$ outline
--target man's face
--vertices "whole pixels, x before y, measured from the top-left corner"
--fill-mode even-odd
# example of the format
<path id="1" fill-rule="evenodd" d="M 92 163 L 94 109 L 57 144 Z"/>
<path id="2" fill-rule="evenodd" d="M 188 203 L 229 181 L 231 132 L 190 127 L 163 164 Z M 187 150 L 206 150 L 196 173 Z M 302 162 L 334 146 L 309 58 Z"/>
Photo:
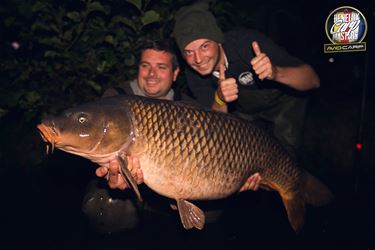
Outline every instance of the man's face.
<path id="1" fill-rule="evenodd" d="M 158 51 L 151 49 L 146 49 L 142 54 L 138 70 L 138 84 L 140 89 L 144 92 L 146 96 L 154 98 L 163 99 L 167 94 L 171 87 L 173 83 L 176 79 L 179 72 L 179 67 L 173 70 L 172 59 L 173 58 L 171 54 L 167 52 L 163 51 Z"/>
<path id="2" fill-rule="evenodd" d="M 197 72 L 202 75 L 207 75 L 212 73 L 215 69 L 217 70 L 220 59 L 220 47 L 218 43 L 208 39 L 198 39 L 189 43 L 185 48 L 183 52 L 184 57 L 187 63 Z"/>

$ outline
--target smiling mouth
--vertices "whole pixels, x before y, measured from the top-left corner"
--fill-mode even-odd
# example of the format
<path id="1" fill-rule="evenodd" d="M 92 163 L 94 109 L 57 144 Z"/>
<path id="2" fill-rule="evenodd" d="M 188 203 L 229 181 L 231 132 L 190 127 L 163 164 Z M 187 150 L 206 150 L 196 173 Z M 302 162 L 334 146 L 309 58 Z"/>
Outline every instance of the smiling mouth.
<path id="1" fill-rule="evenodd" d="M 207 62 L 200 64 L 196 64 L 195 67 L 202 70 L 207 70 L 209 66 L 208 62 Z"/>
<path id="2" fill-rule="evenodd" d="M 212 72 L 208 69 L 210 69 L 208 64 L 203 64 L 205 65 L 195 65 L 195 69 L 202 74 L 209 74 Z"/>
<path id="3" fill-rule="evenodd" d="M 159 82 L 159 80 L 155 79 L 148 79 L 150 80 L 146 80 L 146 83 L 150 85 L 157 85 Z"/>

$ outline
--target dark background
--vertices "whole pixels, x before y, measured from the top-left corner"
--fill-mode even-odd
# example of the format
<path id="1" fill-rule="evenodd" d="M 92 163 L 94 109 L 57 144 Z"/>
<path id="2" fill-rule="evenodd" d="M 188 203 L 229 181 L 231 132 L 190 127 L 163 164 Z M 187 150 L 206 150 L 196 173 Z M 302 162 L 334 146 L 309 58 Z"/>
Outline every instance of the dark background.
<path id="1" fill-rule="evenodd" d="M 291 231 L 282 203 L 276 193 L 264 191 L 244 194 L 234 197 L 234 209 L 220 222 L 209 224 L 202 232 L 183 230 L 177 215 L 164 217 L 152 216 L 145 218 L 145 222 L 135 231 L 110 234 L 99 234 L 94 232 L 81 212 L 81 203 L 87 184 L 94 176 L 95 165 L 85 160 L 59 151 L 47 157 L 38 166 L 31 163 L 43 153 L 44 146 L 35 128 L 19 122 L 23 113 L 11 113 L 0 120 L 1 136 L 1 157 L 7 159 L 1 169 L 1 205 L 0 215 L 2 231 L 0 249 L 63 249 L 67 248 L 110 249 L 197 249 L 201 248 L 250 249 L 374 249 L 374 204 L 375 200 L 374 155 L 375 151 L 374 86 L 374 34 L 373 30 L 375 10 L 373 1 L 329 1 L 316 3 L 311 1 L 232 1 L 235 8 L 252 10 L 257 7 L 253 26 L 266 33 L 293 54 L 313 65 L 321 79 L 321 88 L 312 92 L 304 133 L 303 149 L 301 153 L 303 166 L 322 180 L 331 188 L 337 198 L 334 203 L 322 208 L 307 207 L 305 228 L 298 235 Z M 326 20 L 331 10 L 344 5 L 350 5 L 360 10 L 367 19 L 367 52 L 323 54 L 323 44 L 329 42 L 324 29 Z M 356 142 L 363 145 L 362 151 L 355 148 Z M 36 150 L 35 156 L 27 154 Z"/>

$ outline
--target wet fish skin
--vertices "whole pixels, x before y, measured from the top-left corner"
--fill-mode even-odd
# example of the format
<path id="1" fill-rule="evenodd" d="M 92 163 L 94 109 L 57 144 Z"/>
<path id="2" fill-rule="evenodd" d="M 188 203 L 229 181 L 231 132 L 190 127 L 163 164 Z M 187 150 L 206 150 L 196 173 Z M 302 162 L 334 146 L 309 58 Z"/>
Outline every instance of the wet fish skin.
<path id="1" fill-rule="evenodd" d="M 61 116 L 44 121 L 38 126 L 43 138 L 59 149 L 85 157 L 101 165 L 105 165 L 120 155 L 131 155 L 139 158 L 146 185 L 158 193 L 176 200 L 181 219 L 185 228 L 195 227 L 201 229 L 204 225 L 204 217 L 199 208 L 188 201 L 195 200 L 208 200 L 224 198 L 239 191 L 253 173 L 259 172 L 262 178 L 261 184 L 279 192 L 288 214 L 289 221 L 296 232 L 302 228 L 304 220 L 305 204 L 324 205 L 333 199 L 333 195 L 325 185 L 308 173 L 300 168 L 274 138 L 250 122 L 242 120 L 231 115 L 207 110 L 183 103 L 150 99 L 132 96 L 118 96 L 104 99 L 68 110 Z"/>

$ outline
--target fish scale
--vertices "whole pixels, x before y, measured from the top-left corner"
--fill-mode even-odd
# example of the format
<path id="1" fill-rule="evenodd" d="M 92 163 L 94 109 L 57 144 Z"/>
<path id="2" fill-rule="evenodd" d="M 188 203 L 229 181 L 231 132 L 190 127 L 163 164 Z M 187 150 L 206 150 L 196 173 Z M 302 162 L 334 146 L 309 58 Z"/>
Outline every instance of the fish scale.
<path id="1" fill-rule="evenodd" d="M 130 172 L 121 158 L 122 154 L 138 157 L 145 183 L 157 193 L 176 200 L 177 206 L 183 226 L 188 229 L 194 227 L 202 229 L 205 222 L 203 211 L 192 203 L 193 200 L 208 200 L 224 198 L 248 187 L 251 175 L 258 172 L 261 176 L 261 185 L 276 190 L 280 195 L 286 209 L 290 223 L 295 231 L 299 231 L 302 227 L 304 220 L 305 204 L 324 205 L 333 199 L 333 195 L 325 185 L 297 165 L 287 152 L 274 138 L 252 123 L 227 114 L 207 110 L 190 104 L 132 96 L 117 96 L 100 100 L 70 109 L 60 116 L 44 120 L 38 127 L 43 139 L 59 149 L 85 157 L 102 165 L 109 164 L 110 160 L 118 159 L 122 166 L 124 177 L 140 199 L 139 190 Z M 93 150 L 86 145 L 97 145 Z M 89 135 L 82 139 L 81 134 Z"/>
<path id="2" fill-rule="evenodd" d="M 178 161 L 184 155 L 190 164 L 183 165 L 186 167 L 179 174 L 204 179 L 211 178 L 212 193 L 205 191 L 206 196 L 201 199 L 213 199 L 222 198 L 242 186 L 250 174 L 258 170 L 264 165 L 278 164 L 271 161 L 272 157 L 266 152 L 267 148 L 275 152 L 284 152 L 278 145 L 257 128 L 249 127 L 249 123 L 243 122 L 234 118 L 230 119 L 226 116 L 220 116 L 216 113 L 207 113 L 208 111 L 192 109 L 187 106 L 172 105 L 168 102 L 157 105 L 153 104 L 146 107 L 142 101 L 129 99 L 128 106 L 134 110 L 133 118 L 138 127 L 139 133 L 146 135 L 148 141 L 152 143 L 149 147 L 149 153 L 158 165 L 167 168 L 178 168 L 175 164 L 167 165 Z M 152 114 L 146 120 L 143 109 Z M 187 143 L 186 148 L 180 147 L 181 141 Z M 177 130 L 183 137 L 173 136 Z M 174 198 L 176 194 L 161 194 Z M 160 149 L 166 153 L 160 158 Z M 174 178 L 175 171 L 167 178 Z M 160 137 L 154 136 L 157 132 L 161 133 Z M 203 133 L 202 127 L 208 129 Z M 201 187 L 197 187 L 197 191 L 193 190 L 195 194 Z M 253 140 L 258 140 L 258 143 L 253 143 Z M 187 199 L 196 197 L 181 197 Z M 256 161 L 262 159 L 262 163 Z M 263 155 L 268 155 L 265 159 Z M 215 119 L 211 118 L 214 114 Z M 214 123 L 210 124 L 213 119 Z M 188 150 L 185 154 L 184 150 Z"/>

